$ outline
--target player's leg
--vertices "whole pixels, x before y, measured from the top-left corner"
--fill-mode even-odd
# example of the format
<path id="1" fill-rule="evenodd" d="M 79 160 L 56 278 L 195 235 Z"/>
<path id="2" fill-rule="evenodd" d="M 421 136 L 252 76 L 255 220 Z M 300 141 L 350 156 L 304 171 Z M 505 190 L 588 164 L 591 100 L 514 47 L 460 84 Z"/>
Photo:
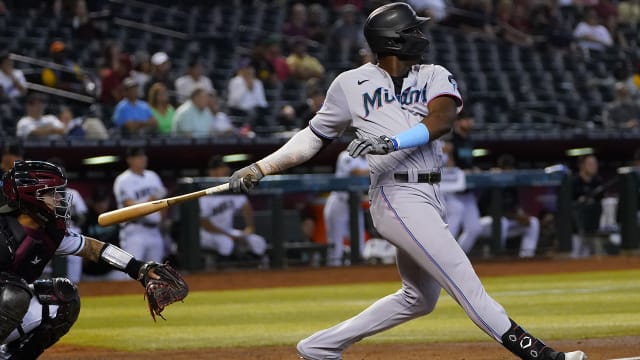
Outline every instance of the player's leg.
<path id="1" fill-rule="evenodd" d="M 20 331 L 16 330 L 10 336 L 0 355 L 0 358 L 7 360 L 32 359 L 36 358 L 68 332 L 77 319 L 80 308 L 80 302 L 77 289 L 73 283 L 64 278 L 55 278 L 35 281 L 32 289 L 36 295 L 30 303 L 29 310 L 22 323 Z"/>
<path id="2" fill-rule="evenodd" d="M 250 250 L 254 255 L 261 256 L 265 254 L 267 246 L 266 241 L 262 236 L 255 234 L 251 234 L 246 237 L 246 240 Z"/>
<path id="3" fill-rule="evenodd" d="M 0 273 L 0 343 L 4 342 L 7 338 L 21 323 L 28 310 L 32 294 L 26 282 L 22 279 L 7 273 Z"/>
<path id="4" fill-rule="evenodd" d="M 362 258 L 365 242 L 365 227 L 364 212 L 363 210 L 360 206 L 358 209 L 358 218 L 359 240 L 359 245 L 360 257 Z M 349 233 L 350 235 L 350 230 Z"/>
<path id="5" fill-rule="evenodd" d="M 146 256 L 144 259 L 148 261 L 162 262 L 164 258 L 165 254 L 165 248 L 164 239 L 160 230 L 158 229 L 146 229 L 146 238 L 144 243 Z"/>
<path id="6" fill-rule="evenodd" d="M 510 319 L 502 306 L 488 295 L 468 259 L 451 234 L 442 219 L 442 210 L 438 207 L 437 197 L 433 188 L 421 187 L 413 189 L 405 187 L 399 188 L 391 186 L 377 189 L 371 192 L 372 200 L 372 216 L 377 228 L 382 235 L 407 254 L 439 283 L 460 305 L 475 324 L 510 351 L 524 359 L 563 360 L 564 354 L 556 353 L 542 342 L 525 331 Z"/>
<path id="7" fill-rule="evenodd" d="M 446 193 L 444 197 L 446 208 L 446 216 L 448 227 L 451 233 L 454 237 L 458 237 L 462 226 L 462 222 L 464 210 L 464 205 L 461 199 L 461 193 Z"/>
<path id="8" fill-rule="evenodd" d="M 382 298 L 354 317 L 332 327 L 318 332 L 299 342 L 297 346 L 298 351 L 303 358 L 308 360 L 341 359 L 342 351 L 352 344 L 364 338 L 385 330 L 420 316 L 430 313 L 436 305 L 441 289 L 439 284 L 428 274 L 421 269 L 408 254 L 398 250 L 397 257 L 397 267 L 403 281 L 402 288 L 395 293 Z"/>
<path id="9" fill-rule="evenodd" d="M 480 214 L 477 203 L 477 200 L 475 196 L 472 192 L 467 192 L 460 196 L 460 198 L 463 205 L 462 224 L 463 231 L 458 240 L 458 242 L 463 249 L 469 249 L 465 252 L 469 252 L 475 244 L 482 230 L 482 225 L 480 221 Z"/>
<path id="10" fill-rule="evenodd" d="M 524 258 L 536 256 L 535 255 L 539 239 L 540 229 L 540 224 L 538 218 L 534 216 L 529 216 L 529 225 L 519 225 L 523 230 L 521 244 L 519 252 L 519 256 Z"/>
<path id="11" fill-rule="evenodd" d="M 343 241 L 345 233 L 344 228 L 346 223 L 348 228 L 348 208 L 343 201 L 340 200 L 338 195 L 330 195 L 323 210 L 323 215 L 325 222 L 327 237 L 327 241 L 330 246 L 328 252 L 327 266 L 338 266 L 342 265 L 342 260 L 344 252 L 344 245 Z"/>

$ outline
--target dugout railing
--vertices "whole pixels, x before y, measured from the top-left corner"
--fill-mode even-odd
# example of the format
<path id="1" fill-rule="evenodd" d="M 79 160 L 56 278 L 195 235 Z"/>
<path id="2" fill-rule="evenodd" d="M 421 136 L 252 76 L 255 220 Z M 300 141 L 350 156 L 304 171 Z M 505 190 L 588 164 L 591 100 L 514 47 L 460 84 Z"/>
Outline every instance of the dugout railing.
<path id="1" fill-rule="evenodd" d="M 571 250 L 571 214 L 572 210 L 569 174 L 565 171 L 525 170 L 517 170 L 498 173 L 475 173 L 466 175 L 466 188 L 471 189 L 488 189 L 491 193 L 490 214 L 497 220 L 493 222 L 491 245 L 491 251 L 497 253 L 501 249 L 500 238 L 501 196 L 503 187 L 557 187 L 557 216 L 558 251 L 567 252 Z M 334 190 L 346 191 L 350 192 L 350 215 L 354 219 L 360 205 L 361 192 L 368 189 L 369 182 L 368 177 L 337 178 L 332 175 L 277 175 L 264 178 L 255 191 L 255 195 L 268 195 L 272 220 L 271 266 L 277 268 L 287 266 L 285 236 L 286 230 L 283 226 L 283 196 L 288 193 L 299 192 L 326 192 Z M 178 243 L 178 251 L 180 262 L 186 270 L 195 271 L 203 269 L 204 265 L 199 240 L 199 209 L 197 201 L 182 203 L 179 210 L 181 222 Z M 182 194 L 200 190 L 223 182 L 227 179 L 199 178 L 180 178 L 178 182 L 178 193 Z M 352 250 L 350 254 L 352 264 L 357 264 L 361 261 L 358 241 L 351 243 Z M 359 239 L 359 231 L 356 222 L 351 222 L 350 239 Z"/>
<path id="2" fill-rule="evenodd" d="M 466 174 L 466 187 L 470 189 L 488 189 L 491 195 L 490 214 L 494 218 L 490 245 L 492 252 L 497 252 L 501 249 L 499 219 L 501 215 L 501 190 L 506 187 L 556 187 L 556 229 L 558 241 L 557 251 L 568 253 L 571 249 L 572 223 L 572 212 L 571 185 L 569 173 L 565 171 L 525 170 L 517 170 L 498 173 L 480 173 Z M 362 191 L 367 191 L 369 184 L 368 177 L 337 178 L 332 175 L 318 175 L 274 175 L 263 179 L 255 191 L 255 195 L 266 195 L 269 199 L 268 210 L 271 214 L 272 234 L 268 237 L 272 238 L 271 251 L 271 266 L 275 268 L 287 267 L 288 263 L 286 258 L 284 217 L 283 198 L 285 194 L 295 192 L 326 192 L 334 190 L 350 191 L 350 210 L 351 218 L 356 218 Z M 618 219 L 620 226 L 621 243 L 620 248 L 623 252 L 637 251 L 640 245 L 640 234 L 638 214 L 640 195 L 640 168 L 625 167 L 618 169 L 618 188 L 619 192 Z M 178 239 L 178 256 L 182 269 L 189 271 L 198 271 L 205 267 L 199 240 L 199 208 L 197 200 L 179 204 L 180 229 Z M 178 182 L 178 193 L 182 194 L 192 192 L 223 183 L 227 179 L 203 178 L 180 178 Z M 67 263 L 57 256 L 54 260 L 53 276 L 65 276 Z M 352 243 L 351 264 L 357 264 L 361 262 L 358 242 Z M 351 222 L 350 239 L 359 239 L 359 229 L 355 222 Z"/>

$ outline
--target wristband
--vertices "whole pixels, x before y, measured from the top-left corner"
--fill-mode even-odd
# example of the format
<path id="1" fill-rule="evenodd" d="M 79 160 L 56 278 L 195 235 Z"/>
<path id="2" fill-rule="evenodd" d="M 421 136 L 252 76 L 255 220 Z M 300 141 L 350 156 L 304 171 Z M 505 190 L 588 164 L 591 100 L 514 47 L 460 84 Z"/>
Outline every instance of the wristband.
<path id="1" fill-rule="evenodd" d="M 415 126 L 405 131 L 398 134 L 391 139 L 394 146 L 394 150 L 398 150 L 403 149 L 420 146 L 428 143 L 430 138 L 430 134 L 428 128 L 422 123 L 420 123 Z"/>
<path id="2" fill-rule="evenodd" d="M 133 255 L 116 246 L 107 243 L 102 249 L 99 258 L 99 260 L 107 264 L 111 267 L 124 272 L 128 274 L 132 279 L 137 280 L 140 269 L 144 263 L 135 259 Z"/>

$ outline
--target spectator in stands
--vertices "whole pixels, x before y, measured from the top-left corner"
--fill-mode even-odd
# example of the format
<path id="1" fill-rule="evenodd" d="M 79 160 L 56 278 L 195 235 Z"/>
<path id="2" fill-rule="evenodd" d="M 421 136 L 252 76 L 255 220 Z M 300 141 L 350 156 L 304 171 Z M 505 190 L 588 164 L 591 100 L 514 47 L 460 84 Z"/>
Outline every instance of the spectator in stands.
<path id="1" fill-rule="evenodd" d="M 85 134 L 85 131 L 83 127 L 83 119 L 80 117 L 74 117 L 72 110 L 67 106 L 61 106 L 58 113 L 58 119 L 63 123 L 65 130 L 65 135 L 70 138 L 84 138 Z"/>
<path id="2" fill-rule="evenodd" d="M 104 45 L 102 57 L 99 61 L 99 69 L 98 71 L 100 78 L 104 78 L 107 75 L 106 72 L 117 68 L 119 64 L 120 60 L 120 56 L 122 52 L 120 43 L 114 40 L 107 40 Z"/>
<path id="3" fill-rule="evenodd" d="M 218 136 L 231 133 L 232 129 L 230 120 L 222 113 L 218 113 L 219 117 L 214 117 L 210 108 L 211 94 L 206 90 L 199 87 L 192 91 L 191 98 L 176 109 L 172 131 L 173 135 L 192 137 L 203 137 Z"/>
<path id="4" fill-rule="evenodd" d="M 509 187 L 501 189 L 501 195 L 502 201 L 501 208 L 502 212 L 501 221 L 501 245 L 504 250 L 508 237 L 522 237 L 518 253 L 518 256 L 522 258 L 529 258 L 535 255 L 540 233 L 540 223 L 538 218 L 526 212 L 520 205 L 518 187 Z M 515 170 L 515 158 L 509 154 L 504 154 L 499 157 L 497 161 L 497 168 L 492 170 L 496 172 Z M 481 237 L 490 237 L 492 232 L 493 217 L 486 216 L 481 219 L 482 227 Z"/>
<path id="5" fill-rule="evenodd" d="M 638 28 L 638 23 L 640 23 L 640 0 L 629 0 L 625 1 L 619 1 L 618 6 L 619 24 L 634 30 Z"/>
<path id="6" fill-rule="evenodd" d="M 283 24 L 282 29 L 282 33 L 286 38 L 289 49 L 291 44 L 291 41 L 296 38 L 310 39 L 310 32 L 307 19 L 307 8 L 305 4 L 301 2 L 297 2 L 292 5 L 290 9 L 288 21 Z"/>
<path id="7" fill-rule="evenodd" d="M 74 33 L 75 38 L 87 41 L 90 40 L 102 38 L 102 30 L 97 26 L 87 8 L 87 4 L 85 0 L 76 0 L 73 11 L 74 13 L 71 23 Z"/>
<path id="8" fill-rule="evenodd" d="M 109 69 L 105 69 L 102 73 L 101 81 L 102 85 L 100 100 L 103 105 L 111 108 L 124 98 L 125 94 L 125 90 L 122 83 L 124 79 L 130 76 L 132 66 L 131 64 L 130 55 L 122 53 L 118 55 L 118 60 L 115 64 L 115 67 Z"/>
<path id="9" fill-rule="evenodd" d="M 572 182 L 573 218 L 572 257 L 578 258 L 592 255 L 594 251 L 594 245 L 591 240 L 593 235 L 599 230 L 600 218 L 602 212 L 603 184 L 601 177 L 598 174 L 598 159 L 593 155 L 586 155 L 578 159 L 578 173 L 573 176 Z"/>
<path id="10" fill-rule="evenodd" d="M 65 69 L 50 68 L 46 68 L 42 71 L 41 76 L 42 83 L 47 86 L 80 93 L 85 93 L 93 89 L 88 87 L 91 81 L 81 67 L 68 57 L 68 51 L 67 46 L 63 41 L 56 40 L 51 43 L 50 48 L 50 54 L 52 62 Z"/>
<path id="11" fill-rule="evenodd" d="M 498 2 L 496 9 L 497 34 L 506 41 L 519 46 L 529 46 L 533 45 L 533 39 L 530 35 L 531 27 L 530 29 L 529 12 L 530 9 L 520 2 L 513 2 L 506 0 L 502 0 Z"/>
<path id="12" fill-rule="evenodd" d="M 337 51 L 337 61 L 345 66 L 350 63 L 357 53 L 358 50 L 367 46 L 359 19 L 359 14 L 355 5 L 347 4 L 340 9 L 340 16 L 333 24 L 330 31 L 330 42 L 332 45 L 332 52 Z"/>
<path id="13" fill-rule="evenodd" d="M 265 256 L 267 245 L 265 240 L 262 236 L 255 234 L 255 230 L 253 214 L 253 209 L 247 196 L 243 194 L 218 194 L 199 198 L 200 214 L 200 241 L 203 248 L 215 251 L 223 258 L 229 258 L 233 255 L 241 259 L 247 256 L 256 260 L 261 259 Z M 207 165 L 207 172 L 209 177 L 220 178 L 227 178 L 231 173 L 229 166 L 224 162 L 222 157 L 215 155 L 210 158 Z M 234 217 L 239 211 L 242 215 L 244 226 L 243 230 L 234 228 Z"/>
<path id="14" fill-rule="evenodd" d="M 180 77 L 175 80 L 175 88 L 178 98 L 178 102 L 181 104 L 189 99 L 194 89 L 199 88 L 203 89 L 210 94 L 214 89 L 211 80 L 203 74 L 203 68 L 200 61 L 196 56 L 190 60 L 186 74 Z"/>
<path id="15" fill-rule="evenodd" d="M 316 78 L 308 82 L 306 91 L 307 95 L 307 99 L 303 103 L 293 106 L 289 104 L 285 104 L 278 115 L 278 124 L 284 126 L 286 130 L 293 130 L 305 128 L 311 119 L 321 107 L 325 98 L 325 91 L 321 84 Z"/>
<path id="16" fill-rule="evenodd" d="M 456 9 L 442 22 L 445 25 L 459 28 L 472 34 L 477 34 L 484 37 L 493 38 L 495 35 L 495 22 L 493 18 L 493 2 L 490 0 L 456 0 L 454 3 Z"/>
<path id="17" fill-rule="evenodd" d="M 214 136 L 224 136 L 231 135 L 237 132 L 228 115 L 220 110 L 220 103 L 216 90 L 212 90 L 214 91 L 209 92 L 208 105 L 209 110 L 213 116 L 214 120 L 211 134 Z M 250 136 L 250 129 L 247 129 L 247 133 L 240 134 L 246 136 Z"/>
<path id="18" fill-rule="evenodd" d="M 251 65 L 255 70 L 257 78 L 262 81 L 265 88 L 274 88 L 289 78 L 290 74 L 290 70 L 285 58 L 281 52 L 281 38 L 276 35 L 270 35 L 259 43 L 254 49 L 251 61 Z"/>
<path id="19" fill-rule="evenodd" d="M 38 93 L 32 93 L 27 98 L 26 115 L 18 121 L 17 125 L 16 136 L 23 138 L 39 138 L 60 137 L 65 134 L 65 128 L 63 123 L 54 115 L 45 115 L 44 112 L 47 106 L 47 102 L 44 96 Z"/>
<path id="20" fill-rule="evenodd" d="M 254 125 L 261 120 L 267 110 L 268 106 L 262 81 L 256 78 L 255 71 L 251 65 L 249 59 L 242 59 L 240 61 L 236 75 L 229 81 L 227 95 L 227 104 L 229 108 L 229 115 L 243 118 L 244 122 Z"/>
<path id="21" fill-rule="evenodd" d="M 303 39 L 297 39 L 293 44 L 291 53 L 287 58 L 287 62 L 291 71 L 292 76 L 296 79 L 302 81 L 306 81 L 313 78 L 317 78 L 321 79 L 324 75 L 325 71 L 324 67 L 319 60 L 308 53 L 308 48 L 307 41 Z"/>
<path id="22" fill-rule="evenodd" d="M 138 91 L 136 82 L 133 78 L 129 77 L 123 81 L 123 86 L 125 90 L 125 98 L 118 103 L 113 114 L 113 124 L 120 130 L 123 136 L 130 136 L 155 134 L 158 128 L 158 124 L 151 111 L 151 109 L 145 101 L 138 99 Z"/>
<path id="23" fill-rule="evenodd" d="M 328 20 L 327 8 L 321 4 L 317 3 L 311 3 L 308 8 L 308 16 L 307 25 L 309 33 L 309 39 L 316 42 L 323 44 L 325 43 L 327 38 L 328 32 Z"/>
<path id="24" fill-rule="evenodd" d="M 143 99 L 146 95 L 145 90 L 151 78 L 150 74 L 151 64 L 149 55 L 146 51 L 142 50 L 138 50 L 133 54 L 132 59 L 132 64 L 133 68 L 130 74 L 130 76 L 134 78 L 138 84 L 139 97 Z"/>
<path id="25" fill-rule="evenodd" d="M 174 88 L 174 82 L 171 78 L 171 62 L 169 56 L 164 52 L 157 52 L 152 55 L 151 60 L 151 64 L 150 79 L 148 83 L 144 93 L 148 93 L 149 87 L 153 84 L 159 82 L 163 83 L 168 89 L 173 90 Z"/>
<path id="26" fill-rule="evenodd" d="M 590 8 L 586 8 L 584 13 L 583 20 L 579 22 L 574 30 L 573 34 L 577 41 L 578 45 L 582 48 L 584 54 L 588 59 L 594 53 L 602 53 L 609 47 L 613 45 L 613 39 L 608 29 L 604 26 L 600 24 L 600 20 L 594 9 Z"/>
<path id="27" fill-rule="evenodd" d="M 631 97 L 631 93 L 628 84 L 620 81 L 615 84 L 615 100 L 607 105 L 603 111 L 603 122 L 606 127 L 612 129 L 640 129 L 640 104 Z"/>
<path id="28" fill-rule="evenodd" d="M 420 16 L 429 17 L 434 21 L 439 23 L 441 21 L 447 16 L 446 9 L 446 5 L 444 0 L 411 0 L 407 1 Z"/>
<path id="29" fill-rule="evenodd" d="M 640 60 L 636 60 L 635 64 L 632 67 L 631 74 L 625 79 L 625 83 L 626 83 L 631 95 L 636 101 L 640 100 Z"/>
<path id="30" fill-rule="evenodd" d="M 169 100 L 169 95 L 166 86 L 162 83 L 155 83 L 150 88 L 148 98 L 148 103 L 151 109 L 152 114 L 158 123 L 158 133 L 162 135 L 167 135 L 171 134 L 174 122 L 175 109 Z"/>
<path id="31" fill-rule="evenodd" d="M 555 1 L 549 1 L 540 3 L 533 7 L 529 14 L 531 33 L 534 37 L 543 37 L 546 41 L 537 42 L 544 47 L 549 46 L 557 53 L 571 49 L 573 41 L 573 26 L 569 21 L 565 21 L 559 4 Z"/>
<path id="32" fill-rule="evenodd" d="M 0 102 L 7 100 L 15 100 L 27 94 L 26 80 L 22 71 L 14 68 L 13 60 L 10 57 L 8 52 L 7 52 L 0 55 Z"/>

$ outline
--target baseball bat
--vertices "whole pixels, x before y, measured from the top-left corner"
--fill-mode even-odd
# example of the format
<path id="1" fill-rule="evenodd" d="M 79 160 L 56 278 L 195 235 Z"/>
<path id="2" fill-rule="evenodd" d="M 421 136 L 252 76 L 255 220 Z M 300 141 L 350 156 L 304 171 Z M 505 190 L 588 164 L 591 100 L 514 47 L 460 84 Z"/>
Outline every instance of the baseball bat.
<path id="1" fill-rule="evenodd" d="M 152 213 L 176 204 L 216 193 L 224 192 L 229 190 L 229 183 L 219 185 L 190 193 L 169 198 L 161 199 L 142 203 L 103 213 L 98 218 L 98 223 L 102 226 L 108 226 L 132 220 Z"/>

